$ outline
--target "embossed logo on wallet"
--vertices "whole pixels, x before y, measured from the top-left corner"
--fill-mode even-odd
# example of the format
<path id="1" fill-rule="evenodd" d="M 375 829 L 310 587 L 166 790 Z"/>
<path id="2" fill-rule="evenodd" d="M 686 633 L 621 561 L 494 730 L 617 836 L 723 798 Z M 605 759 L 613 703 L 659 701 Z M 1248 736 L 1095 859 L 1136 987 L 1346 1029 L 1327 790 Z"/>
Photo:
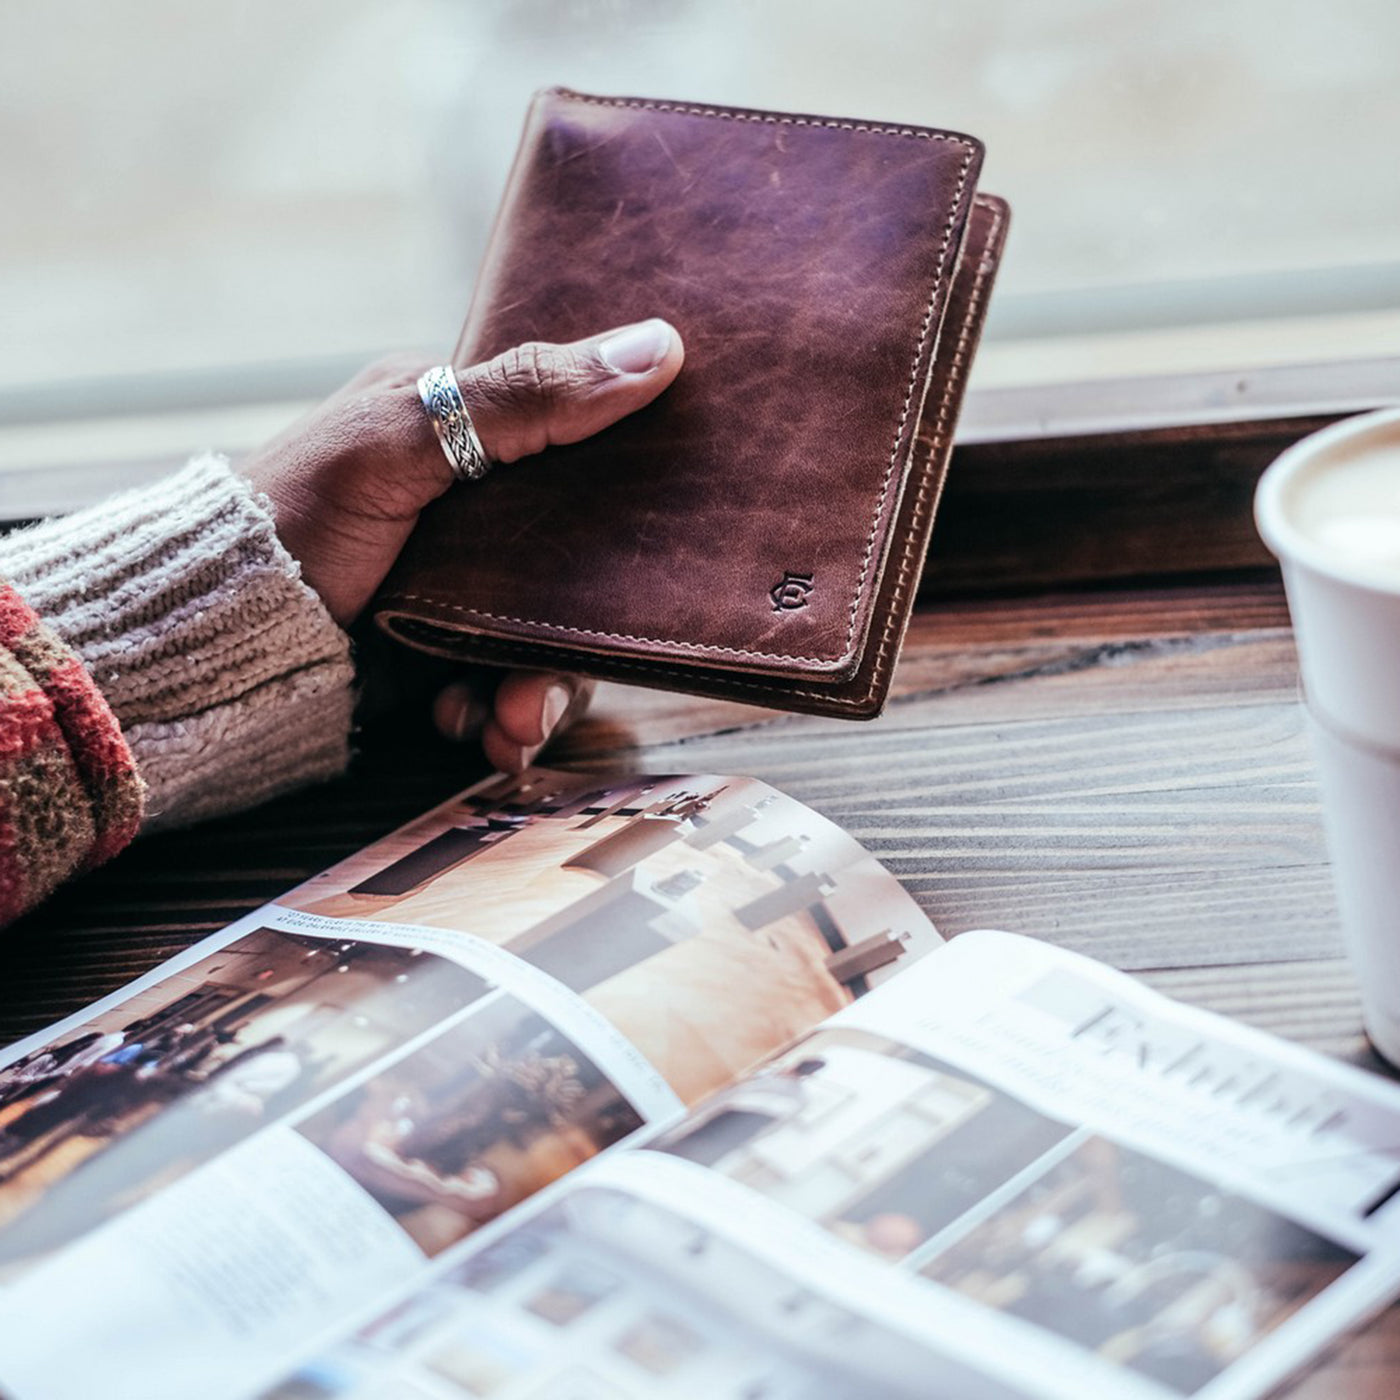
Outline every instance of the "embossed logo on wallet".
<path id="1" fill-rule="evenodd" d="M 788 572 L 770 591 L 769 595 L 775 612 L 800 609 L 807 605 L 808 596 L 814 589 L 814 577 L 810 575 L 801 575 Z"/>

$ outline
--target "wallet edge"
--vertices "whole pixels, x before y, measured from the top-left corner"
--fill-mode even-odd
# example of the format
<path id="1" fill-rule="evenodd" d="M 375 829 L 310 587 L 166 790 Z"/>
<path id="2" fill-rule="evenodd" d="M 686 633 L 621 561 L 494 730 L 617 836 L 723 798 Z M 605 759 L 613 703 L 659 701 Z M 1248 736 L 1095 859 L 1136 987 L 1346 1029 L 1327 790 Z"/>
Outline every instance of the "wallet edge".
<path id="1" fill-rule="evenodd" d="M 938 254 L 923 315 L 917 325 L 904 400 L 893 428 L 887 468 L 870 495 L 871 520 L 859 573 L 846 606 L 845 633 L 834 650 L 801 654 L 687 641 L 679 637 L 584 631 L 557 620 L 492 613 L 460 601 L 395 588 L 396 574 L 375 603 L 377 613 L 396 611 L 427 624 L 459 629 L 485 642 L 559 649 L 656 666 L 717 667 L 748 677 L 773 679 L 792 684 L 838 684 L 856 677 L 868 653 L 870 636 L 881 620 L 877 603 L 892 552 L 899 547 L 898 520 L 902 502 L 910 487 L 921 417 L 947 327 L 948 311 L 970 228 L 985 147 L 981 140 L 961 132 L 909 123 L 888 123 L 718 104 L 590 94 L 559 86 L 539 90 L 533 96 L 507 186 L 506 201 L 532 137 L 547 121 L 551 101 L 648 110 L 680 116 L 832 127 L 871 134 L 948 142 L 966 149 L 956 190 L 939 235 Z M 483 270 L 454 353 L 454 363 L 464 360 L 500 225 L 499 212 L 483 261 Z"/>
<path id="2" fill-rule="evenodd" d="M 421 606 L 408 613 L 394 607 L 395 594 L 380 599 L 374 621 L 388 635 L 419 650 L 451 659 L 577 672 L 600 678 L 751 704 L 850 719 L 874 719 L 884 710 L 897 657 L 905 634 L 948 467 L 958 415 L 1005 241 L 1011 211 L 1003 198 L 978 192 L 973 195 L 963 247 L 950 279 L 940 336 L 928 365 L 929 387 L 938 399 L 931 424 L 927 397 L 910 445 L 903 495 L 888 534 L 901 541 L 897 564 L 887 558 L 874 591 L 870 614 L 873 623 L 883 618 L 883 632 L 873 648 L 867 644 L 855 669 L 825 686 L 820 676 L 808 675 L 799 680 L 733 668 L 718 670 L 711 662 L 688 666 L 672 656 L 653 658 L 505 638 L 424 619 Z"/>

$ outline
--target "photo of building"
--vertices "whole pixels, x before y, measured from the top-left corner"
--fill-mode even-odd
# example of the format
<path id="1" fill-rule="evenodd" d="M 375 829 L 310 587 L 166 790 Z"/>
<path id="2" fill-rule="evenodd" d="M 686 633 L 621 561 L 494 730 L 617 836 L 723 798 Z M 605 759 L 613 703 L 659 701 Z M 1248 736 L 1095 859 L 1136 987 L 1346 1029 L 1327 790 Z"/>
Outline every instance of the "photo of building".
<path id="1" fill-rule="evenodd" d="M 494 1400 L 895 1400 L 955 1397 L 959 1400 L 1027 1400 L 1024 1395 L 830 1300 L 736 1244 L 663 1207 L 604 1187 L 575 1188 L 545 1214 L 526 1222 L 265 1395 L 263 1400 L 376 1400 L 380 1397 L 490 1397 Z"/>
<path id="2" fill-rule="evenodd" d="M 1355 1253 L 1280 1215 L 1128 1148 L 1098 1137 L 1090 1138 L 964 1238 L 923 1267 L 922 1273 L 991 1307 L 1046 1328 L 1183 1394 L 1193 1394 L 1357 1261 Z"/>
<path id="3" fill-rule="evenodd" d="M 429 1042 L 388 1066 L 299 1124 L 297 1130 L 358 1182 L 431 1256 L 643 1125 L 635 1108 L 574 1042 L 523 1004 L 500 993 Z"/>
<path id="4" fill-rule="evenodd" d="M 503 946 L 588 1000 L 646 1055 L 687 1103 L 724 1083 L 937 944 L 937 937 L 911 897 L 850 837 L 814 812 L 755 780 L 720 777 L 606 776 L 533 770 L 519 777 L 502 778 L 369 847 L 295 890 L 281 902 L 319 915 L 411 923 L 459 930 Z"/>
<path id="5" fill-rule="evenodd" d="M 0 1070 L 0 1275 L 62 1246 L 322 1092 L 485 994 L 487 984 L 450 961 L 412 949 L 261 929 L 248 934 Z"/>
<path id="6" fill-rule="evenodd" d="M 819 1031 L 783 1057 L 704 1102 L 684 1125 L 653 1146 L 715 1169 L 815 1221 L 858 1246 L 891 1259 L 903 1258 L 1070 1134 L 1070 1127 L 1046 1118 L 980 1080 L 889 1040 L 847 1030 Z"/>

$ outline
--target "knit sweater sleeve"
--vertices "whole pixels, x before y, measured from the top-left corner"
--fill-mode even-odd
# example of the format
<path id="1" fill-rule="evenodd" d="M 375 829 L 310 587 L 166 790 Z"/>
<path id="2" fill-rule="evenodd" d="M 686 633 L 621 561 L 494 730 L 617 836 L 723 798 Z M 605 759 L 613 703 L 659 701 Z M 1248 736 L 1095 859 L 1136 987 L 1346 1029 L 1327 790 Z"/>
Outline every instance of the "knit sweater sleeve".
<path id="1" fill-rule="evenodd" d="M 338 774 L 347 762 L 353 700 L 350 644 L 277 538 L 269 507 L 220 457 L 200 456 L 173 477 L 0 540 L 0 573 L 86 666 L 118 720 L 148 791 L 143 830 L 177 825 L 250 806 L 293 787 Z"/>
<path id="2" fill-rule="evenodd" d="M 143 788 L 116 719 L 79 659 L 48 629 L 10 586 L 0 580 L 0 926 L 34 906 L 73 873 L 100 863 L 130 841 L 141 821 Z"/>

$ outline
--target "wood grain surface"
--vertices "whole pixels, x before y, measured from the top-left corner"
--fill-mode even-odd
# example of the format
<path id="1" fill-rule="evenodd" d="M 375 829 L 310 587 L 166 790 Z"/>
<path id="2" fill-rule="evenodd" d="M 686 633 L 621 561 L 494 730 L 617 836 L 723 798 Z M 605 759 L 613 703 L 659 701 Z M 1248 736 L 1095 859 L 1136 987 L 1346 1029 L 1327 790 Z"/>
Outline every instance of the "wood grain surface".
<path id="1" fill-rule="evenodd" d="M 1284 600 L 1276 578 L 1261 576 L 925 604 L 914 621 L 888 713 L 873 725 L 782 715 L 739 705 L 603 686 L 591 714 L 557 750 L 556 762 L 592 769 L 745 773 L 772 782 L 836 821 L 886 861 L 946 935 L 988 925 L 1039 936 L 1140 973 L 1158 989 L 1380 1071 L 1362 1033 L 1354 985 L 1342 955 Z M 350 776 L 244 816 L 144 841 L 7 932 L 7 973 L 0 991 L 0 1033 L 10 1039 L 76 1008 L 412 817 L 480 775 L 471 758 L 420 732 L 369 733 Z M 1400 1311 L 1394 1308 L 1284 1392 L 1295 1400 L 1380 1400 L 1400 1393 Z"/>

